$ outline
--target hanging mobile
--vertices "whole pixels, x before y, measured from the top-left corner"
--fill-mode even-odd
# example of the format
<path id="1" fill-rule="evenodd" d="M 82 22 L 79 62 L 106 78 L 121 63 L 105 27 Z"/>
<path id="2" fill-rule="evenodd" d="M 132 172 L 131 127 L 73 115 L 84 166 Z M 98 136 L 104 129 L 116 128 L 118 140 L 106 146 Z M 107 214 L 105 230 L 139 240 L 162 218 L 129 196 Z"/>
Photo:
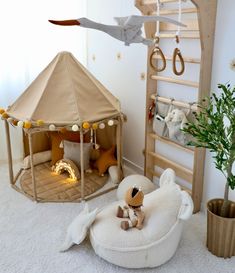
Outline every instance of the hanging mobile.
<path id="1" fill-rule="evenodd" d="M 154 71 L 158 72 L 162 72 L 166 67 L 166 60 L 164 55 L 160 47 L 159 48 L 159 43 L 160 39 L 159 36 L 159 32 L 160 24 L 158 20 L 157 22 L 157 29 L 156 34 L 154 38 L 154 47 L 152 52 L 150 56 L 150 65 Z M 162 66 L 160 67 L 156 66 L 156 61 L 154 61 L 159 54 L 161 61 L 162 59 Z M 159 0 L 157 0 L 157 16 L 161 15 L 160 14 L 160 4 Z"/>
<path id="2" fill-rule="evenodd" d="M 173 71 L 175 75 L 179 76 L 183 74 L 185 70 L 185 65 L 184 60 L 181 53 L 179 46 L 179 38 L 180 32 L 180 28 L 179 25 L 176 34 L 176 43 L 177 45 L 175 49 L 174 50 L 172 63 L 173 65 Z M 181 0 L 179 0 L 179 10 L 178 21 L 181 22 L 181 17 L 182 13 L 181 6 L 182 5 Z M 176 66 L 177 58 L 178 57 L 180 62 L 181 68 L 178 72 L 177 68 L 177 64 Z"/>

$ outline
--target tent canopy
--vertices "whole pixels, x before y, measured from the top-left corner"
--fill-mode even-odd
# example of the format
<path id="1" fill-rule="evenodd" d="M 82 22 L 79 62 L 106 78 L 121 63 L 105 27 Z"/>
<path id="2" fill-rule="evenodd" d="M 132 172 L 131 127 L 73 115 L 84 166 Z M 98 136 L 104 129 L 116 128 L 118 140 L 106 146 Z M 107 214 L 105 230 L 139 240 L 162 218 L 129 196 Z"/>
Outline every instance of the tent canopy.
<path id="1" fill-rule="evenodd" d="M 8 108 L 7 112 L 9 116 L 18 120 L 28 120 L 35 122 L 38 120 L 43 120 L 45 124 L 67 125 L 72 124 L 78 124 L 84 121 L 91 122 L 97 121 L 116 116 L 121 113 L 120 104 L 118 100 L 69 52 L 61 52 L 51 62 L 38 76 L 19 98 Z"/>

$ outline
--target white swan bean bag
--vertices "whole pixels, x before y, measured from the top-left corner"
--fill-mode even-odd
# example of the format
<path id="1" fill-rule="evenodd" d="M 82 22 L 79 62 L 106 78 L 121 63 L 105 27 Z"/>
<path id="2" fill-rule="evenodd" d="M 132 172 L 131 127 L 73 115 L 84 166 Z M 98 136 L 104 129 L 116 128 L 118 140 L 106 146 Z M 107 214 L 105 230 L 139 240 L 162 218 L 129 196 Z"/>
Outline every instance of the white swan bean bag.
<path id="1" fill-rule="evenodd" d="M 94 223 L 90 228 L 90 241 L 97 255 L 110 262 L 119 266 L 129 268 L 137 268 L 156 267 L 166 262 L 174 255 L 181 237 L 183 225 L 184 221 L 191 217 L 193 210 L 193 204 L 191 198 L 186 191 L 181 191 L 179 186 L 175 182 L 175 174 L 173 170 L 167 169 L 160 178 L 160 188 L 146 195 L 145 194 L 143 209 L 145 213 L 145 217 L 144 226 L 142 230 L 135 229 L 135 228 L 125 231 L 120 228 L 120 223 L 122 219 L 116 217 L 116 212 L 118 205 L 124 205 L 124 201 L 117 201 L 101 210 L 97 215 Z"/>

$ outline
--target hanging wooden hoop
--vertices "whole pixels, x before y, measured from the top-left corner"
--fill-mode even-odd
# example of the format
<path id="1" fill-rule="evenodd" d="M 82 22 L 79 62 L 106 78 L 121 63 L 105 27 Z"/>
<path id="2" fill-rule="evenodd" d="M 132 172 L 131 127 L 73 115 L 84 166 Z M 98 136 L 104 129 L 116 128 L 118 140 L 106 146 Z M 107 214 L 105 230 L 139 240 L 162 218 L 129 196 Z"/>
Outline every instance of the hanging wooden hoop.
<path id="1" fill-rule="evenodd" d="M 163 72 L 161 71 L 165 70 L 166 66 L 166 60 L 164 55 L 162 51 L 159 46 L 156 46 L 153 50 L 150 56 L 150 64 L 153 70 L 157 72 Z M 154 64 L 154 57 L 156 56 L 159 55 L 162 61 L 162 65 L 163 66 L 159 67 Z"/>
<path id="2" fill-rule="evenodd" d="M 173 59 L 172 61 L 173 67 L 173 71 L 175 75 L 179 76 L 183 74 L 185 70 L 185 65 L 184 60 L 182 56 L 181 52 L 179 48 L 175 48 L 173 55 Z M 176 64 L 177 60 L 176 59 L 178 56 L 181 66 L 181 68 L 178 72 Z"/>

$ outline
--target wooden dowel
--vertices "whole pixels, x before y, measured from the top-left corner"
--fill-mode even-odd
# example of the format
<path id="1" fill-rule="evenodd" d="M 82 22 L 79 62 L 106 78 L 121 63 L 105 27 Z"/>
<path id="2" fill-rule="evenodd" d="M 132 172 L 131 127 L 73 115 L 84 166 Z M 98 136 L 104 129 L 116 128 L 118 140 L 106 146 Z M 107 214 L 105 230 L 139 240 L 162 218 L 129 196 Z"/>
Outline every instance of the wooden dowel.
<path id="1" fill-rule="evenodd" d="M 84 200 L 84 182 L 85 184 L 84 177 L 84 158 L 83 151 L 84 153 L 83 144 L 83 131 L 84 130 L 80 129 L 80 159 L 81 175 L 81 199 Z"/>
<path id="2" fill-rule="evenodd" d="M 5 126 L 6 138 L 7 148 L 8 160 L 8 164 L 9 176 L 11 185 L 15 184 L 14 183 L 14 179 L 13 166 L 12 153 L 11 144 L 10 133 L 9 124 L 6 119 L 5 122 Z"/>
<path id="3" fill-rule="evenodd" d="M 179 10 L 177 9 L 165 9 L 167 10 L 162 9 L 161 11 L 160 9 L 160 15 L 169 15 L 178 14 Z M 197 9 L 195 8 L 184 8 L 186 9 L 182 9 L 182 14 L 197 13 Z M 158 13 L 154 12 L 153 11 L 152 15 L 156 15 Z"/>
<path id="4" fill-rule="evenodd" d="M 118 118 L 118 123 L 116 129 L 116 134 L 117 150 L 117 158 L 118 166 L 117 164 L 118 170 L 118 182 L 122 182 L 121 181 L 123 177 L 122 170 L 122 125 L 121 118 Z"/>
<path id="5" fill-rule="evenodd" d="M 154 158 L 155 164 L 159 166 L 160 168 L 164 169 L 168 168 L 172 168 L 176 173 L 176 175 L 180 177 L 190 183 L 192 183 L 193 179 L 193 171 L 173 161 L 166 158 L 165 157 L 155 153 L 156 152 L 150 152 L 149 150 L 148 154 L 152 157 Z"/>
<path id="6" fill-rule="evenodd" d="M 161 81 L 172 83 L 188 86 L 192 87 L 199 88 L 199 83 L 197 82 L 190 81 L 177 79 L 168 77 L 153 75 L 151 75 L 151 79 Z"/>
<path id="7" fill-rule="evenodd" d="M 156 100 L 157 98 L 157 101 L 162 102 L 167 104 L 171 104 L 176 106 L 181 107 L 188 109 L 191 109 L 193 111 L 198 111 L 198 108 L 196 104 L 194 104 L 190 106 L 190 104 L 185 102 L 178 101 L 169 99 L 169 98 L 162 97 L 155 95 L 151 95 L 151 99 Z"/>
<path id="8" fill-rule="evenodd" d="M 177 148 L 186 152 L 189 152 L 193 154 L 194 152 L 194 150 L 188 147 L 186 147 L 177 143 L 177 142 L 172 141 L 169 139 L 161 137 L 154 133 L 150 133 L 149 136 L 154 139 L 157 140 L 158 140 L 166 144 L 174 146 Z"/>
<path id="9" fill-rule="evenodd" d="M 23 170 L 23 168 L 21 168 L 18 172 L 14 179 L 13 183 L 15 184 L 17 181 Z"/>
<path id="10" fill-rule="evenodd" d="M 199 39 L 200 37 L 199 32 L 197 31 L 191 33 L 185 32 L 182 31 L 180 34 L 180 39 Z M 175 38 L 175 33 L 160 33 L 159 37 L 163 39 L 170 39 Z M 155 34 L 154 35 L 155 37 Z"/>
<path id="11" fill-rule="evenodd" d="M 182 23 L 186 25 L 186 27 L 182 27 L 182 32 L 190 32 L 199 31 L 199 29 L 198 20 L 192 19 L 185 19 L 187 20 L 182 20 Z M 163 22 L 160 22 L 160 32 L 169 31 L 177 31 L 178 29 L 179 28 L 175 25 Z"/>
<path id="12" fill-rule="evenodd" d="M 31 173 L 32 178 L 33 190 L 34 200 L 37 201 L 38 201 L 37 198 L 37 188 L 35 174 L 34 170 L 33 155 L 32 137 L 32 135 L 30 134 L 28 134 L 29 148 L 30 153 L 30 157 Z"/>
<path id="13" fill-rule="evenodd" d="M 187 187 L 181 185 L 177 183 L 180 187 L 182 191 L 183 190 L 187 192 L 191 195 L 192 195 L 192 190 L 187 188 Z M 161 174 L 161 173 L 154 170 L 149 170 L 153 175 L 154 176 L 155 176 L 159 178 L 160 178 Z"/>
<path id="14" fill-rule="evenodd" d="M 15 185 L 11 185 L 13 189 L 22 194 L 31 200 L 34 201 L 34 198 L 30 195 L 25 192 L 21 189 Z"/>
<path id="15" fill-rule="evenodd" d="M 183 57 L 184 58 L 184 62 L 189 63 L 196 64 L 200 64 L 201 62 L 201 60 L 197 58 Z M 153 57 L 153 59 L 161 60 L 159 59 L 161 59 L 160 56 L 155 54 Z M 172 57 L 170 56 L 165 56 L 165 59 L 168 61 L 172 61 Z M 179 61 L 178 58 L 176 59 L 177 63 Z"/>

